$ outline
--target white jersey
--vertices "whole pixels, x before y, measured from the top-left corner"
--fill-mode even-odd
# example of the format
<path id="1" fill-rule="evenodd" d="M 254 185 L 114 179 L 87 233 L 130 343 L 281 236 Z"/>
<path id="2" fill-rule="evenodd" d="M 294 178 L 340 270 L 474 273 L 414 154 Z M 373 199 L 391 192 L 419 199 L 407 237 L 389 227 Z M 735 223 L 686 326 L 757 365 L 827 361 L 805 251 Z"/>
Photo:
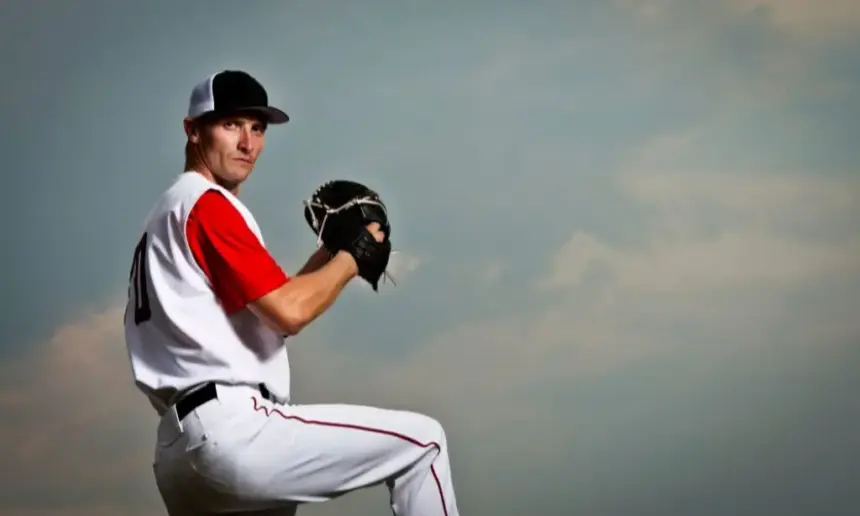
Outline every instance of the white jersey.
<path id="1" fill-rule="evenodd" d="M 176 395 L 198 384 L 209 381 L 257 386 L 262 382 L 280 402 L 289 402 L 290 373 L 288 357 L 283 335 L 272 330 L 246 308 L 233 315 L 227 315 L 211 289 L 209 279 L 197 263 L 186 240 L 185 229 L 188 216 L 198 199 L 209 189 L 219 190 L 236 207 L 262 244 L 261 232 L 252 214 L 234 195 L 195 172 L 184 172 L 161 196 L 145 221 L 144 232 L 136 249 L 130 275 L 129 297 L 125 317 L 125 337 L 135 383 L 148 397 L 160 416 L 172 403 Z"/>

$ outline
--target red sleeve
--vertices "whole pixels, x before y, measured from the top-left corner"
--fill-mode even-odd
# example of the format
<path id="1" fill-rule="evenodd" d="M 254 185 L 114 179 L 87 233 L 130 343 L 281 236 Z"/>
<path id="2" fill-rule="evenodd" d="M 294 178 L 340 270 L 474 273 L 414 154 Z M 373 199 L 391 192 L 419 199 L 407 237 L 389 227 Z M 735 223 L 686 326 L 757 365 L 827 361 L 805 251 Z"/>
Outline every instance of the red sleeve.
<path id="1" fill-rule="evenodd" d="M 210 190 L 201 196 L 193 208 L 186 223 L 186 236 L 188 244 L 197 262 L 209 279 L 213 289 L 228 314 L 237 312 L 253 301 L 289 281 L 289 277 L 285 274 L 249 227 L 242 216 L 229 200 L 216 190 Z"/>

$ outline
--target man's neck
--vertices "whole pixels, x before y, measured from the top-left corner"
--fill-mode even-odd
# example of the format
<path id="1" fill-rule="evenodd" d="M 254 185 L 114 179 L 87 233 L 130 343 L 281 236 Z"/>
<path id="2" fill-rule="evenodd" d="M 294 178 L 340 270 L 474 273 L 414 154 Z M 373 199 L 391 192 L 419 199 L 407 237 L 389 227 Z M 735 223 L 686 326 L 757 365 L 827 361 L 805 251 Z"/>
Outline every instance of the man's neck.
<path id="1" fill-rule="evenodd" d="M 239 196 L 240 184 L 230 184 L 218 180 L 218 178 L 207 169 L 201 167 L 187 166 L 184 173 L 194 173 L 198 174 L 207 180 L 227 190 L 235 196 Z"/>

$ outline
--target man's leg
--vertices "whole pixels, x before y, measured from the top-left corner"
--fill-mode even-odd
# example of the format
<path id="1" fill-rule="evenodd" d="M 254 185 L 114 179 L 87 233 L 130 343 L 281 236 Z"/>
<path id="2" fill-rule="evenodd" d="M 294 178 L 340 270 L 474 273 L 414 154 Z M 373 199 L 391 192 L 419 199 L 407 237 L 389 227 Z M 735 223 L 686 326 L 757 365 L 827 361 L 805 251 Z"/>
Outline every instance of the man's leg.
<path id="1" fill-rule="evenodd" d="M 287 467 L 279 469 L 272 480 L 283 490 L 281 496 L 298 501 L 311 501 L 327 499 L 353 490 L 386 482 L 391 491 L 392 508 L 397 516 L 458 516 L 452 480 L 445 433 L 441 425 L 433 419 L 417 413 L 348 405 L 302 405 L 290 407 L 274 408 L 268 411 L 269 425 L 267 434 L 287 434 L 292 443 L 284 449 Z"/>
<path id="2" fill-rule="evenodd" d="M 459 516 L 451 475 L 445 431 L 436 420 L 418 413 L 344 404 L 300 405 L 277 405 L 261 399 L 259 395 L 231 396 L 216 410 L 224 413 L 227 423 L 212 425 L 207 437 L 218 451 L 193 466 L 224 494 L 239 496 L 250 509 L 329 500 L 354 490 L 385 483 L 391 491 L 392 508 L 396 516 Z M 215 421 L 216 415 L 208 410 L 203 420 Z"/>

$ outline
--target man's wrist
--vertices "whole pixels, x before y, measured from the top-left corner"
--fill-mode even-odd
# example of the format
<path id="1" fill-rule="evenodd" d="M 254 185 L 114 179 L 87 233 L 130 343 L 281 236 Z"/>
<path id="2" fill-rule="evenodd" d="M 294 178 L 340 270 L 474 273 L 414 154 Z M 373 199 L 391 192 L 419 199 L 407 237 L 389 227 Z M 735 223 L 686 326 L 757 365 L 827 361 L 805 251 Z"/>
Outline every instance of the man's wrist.
<path id="1" fill-rule="evenodd" d="M 335 253 L 330 260 L 329 264 L 335 265 L 343 270 L 351 278 L 355 277 L 358 273 L 358 266 L 354 257 L 346 251 L 340 250 Z"/>
<path id="2" fill-rule="evenodd" d="M 299 270 L 296 275 L 301 275 L 311 273 L 326 265 L 331 259 L 333 255 L 324 248 L 320 247 L 311 254 L 305 264 Z"/>

